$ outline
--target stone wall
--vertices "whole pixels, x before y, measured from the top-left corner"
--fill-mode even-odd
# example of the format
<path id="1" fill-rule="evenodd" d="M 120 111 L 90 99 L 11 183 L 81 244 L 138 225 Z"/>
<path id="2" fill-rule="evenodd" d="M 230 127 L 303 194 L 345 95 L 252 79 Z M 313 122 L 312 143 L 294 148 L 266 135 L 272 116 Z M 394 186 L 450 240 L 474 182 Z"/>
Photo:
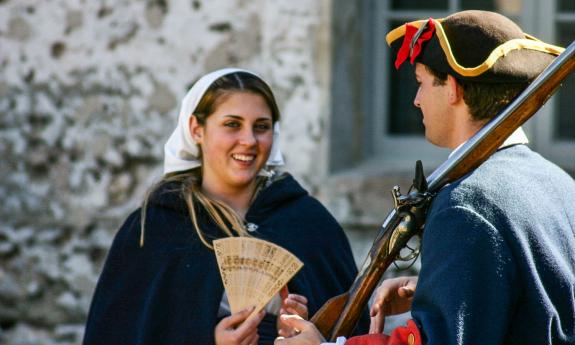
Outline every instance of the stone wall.
<path id="1" fill-rule="evenodd" d="M 179 102 L 191 84 L 205 72 L 230 65 L 254 70 L 270 83 L 278 98 L 283 115 L 281 143 L 290 169 L 313 193 L 319 192 L 325 171 L 326 120 L 328 116 L 330 55 L 330 1 L 206 0 L 167 1 L 0 0 L 0 189 L 0 344 L 79 344 L 93 289 L 113 236 L 125 216 L 138 205 L 147 187 L 160 177 L 163 144 L 175 125 Z"/>

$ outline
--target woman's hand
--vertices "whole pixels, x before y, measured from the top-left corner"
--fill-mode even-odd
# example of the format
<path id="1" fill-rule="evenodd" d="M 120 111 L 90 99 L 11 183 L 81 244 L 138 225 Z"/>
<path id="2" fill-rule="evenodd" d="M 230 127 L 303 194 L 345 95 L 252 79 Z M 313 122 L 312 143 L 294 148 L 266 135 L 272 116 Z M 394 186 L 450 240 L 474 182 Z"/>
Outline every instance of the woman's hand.
<path id="1" fill-rule="evenodd" d="M 257 331 L 257 327 L 266 313 L 263 311 L 248 319 L 253 310 L 253 306 L 252 308 L 248 308 L 222 319 L 217 325 L 214 330 L 215 336 L 215 345 L 257 345 L 259 338 Z"/>
<path id="2" fill-rule="evenodd" d="M 285 286 L 280 292 L 280 296 L 282 299 L 282 304 L 277 320 L 278 334 L 283 337 L 291 337 L 297 334 L 297 330 L 290 325 L 283 321 L 281 315 L 296 315 L 305 320 L 309 319 L 308 318 L 307 298 L 301 295 L 288 293 L 287 286 Z"/>
<path id="3" fill-rule="evenodd" d="M 394 315 L 404 313 L 410 310 L 413 297 L 416 287 L 418 278 L 414 275 L 409 277 L 401 277 L 384 280 L 381 285 L 377 289 L 373 304 L 370 311 L 371 321 L 369 334 L 380 333 L 383 331 L 386 316 Z"/>

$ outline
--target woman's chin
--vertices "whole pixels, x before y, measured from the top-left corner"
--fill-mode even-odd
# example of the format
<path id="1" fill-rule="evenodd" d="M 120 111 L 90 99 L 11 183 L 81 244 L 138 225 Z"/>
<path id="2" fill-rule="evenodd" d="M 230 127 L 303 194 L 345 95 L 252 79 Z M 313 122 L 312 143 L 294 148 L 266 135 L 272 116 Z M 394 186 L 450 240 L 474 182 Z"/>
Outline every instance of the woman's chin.
<path id="1" fill-rule="evenodd" d="M 237 174 L 235 174 L 232 178 L 232 183 L 237 186 L 240 187 L 245 186 L 249 186 L 253 184 L 258 174 L 254 171 L 249 171 L 251 172 L 245 172 Z"/>

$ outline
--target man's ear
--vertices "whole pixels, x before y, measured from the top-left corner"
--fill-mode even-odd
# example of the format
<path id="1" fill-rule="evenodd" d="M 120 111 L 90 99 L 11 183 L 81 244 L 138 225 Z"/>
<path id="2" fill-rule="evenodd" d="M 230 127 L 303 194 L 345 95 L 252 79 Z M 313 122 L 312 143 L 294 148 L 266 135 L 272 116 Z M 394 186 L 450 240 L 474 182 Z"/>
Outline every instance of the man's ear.
<path id="1" fill-rule="evenodd" d="M 201 144 L 203 137 L 203 132 L 204 128 L 198 121 L 197 117 L 195 115 L 191 115 L 189 121 L 190 132 L 192 137 L 196 143 Z"/>
<path id="2" fill-rule="evenodd" d="M 448 102 L 453 105 L 459 103 L 457 102 L 463 101 L 463 90 L 461 86 L 453 76 L 449 75 L 447 76 L 448 98 Z"/>

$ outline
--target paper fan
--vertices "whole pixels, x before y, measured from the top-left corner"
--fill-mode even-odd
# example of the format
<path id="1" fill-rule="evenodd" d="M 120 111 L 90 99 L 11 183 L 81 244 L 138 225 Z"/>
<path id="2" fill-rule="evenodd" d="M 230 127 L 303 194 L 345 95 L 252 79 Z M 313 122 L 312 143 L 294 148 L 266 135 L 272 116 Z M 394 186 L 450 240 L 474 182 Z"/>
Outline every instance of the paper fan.
<path id="1" fill-rule="evenodd" d="M 231 237 L 212 241 L 220 272 L 232 314 L 250 306 L 255 306 L 254 314 L 259 312 L 301 268 L 303 264 L 297 257 L 285 249 L 275 244 L 260 239 L 245 237 Z"/>

